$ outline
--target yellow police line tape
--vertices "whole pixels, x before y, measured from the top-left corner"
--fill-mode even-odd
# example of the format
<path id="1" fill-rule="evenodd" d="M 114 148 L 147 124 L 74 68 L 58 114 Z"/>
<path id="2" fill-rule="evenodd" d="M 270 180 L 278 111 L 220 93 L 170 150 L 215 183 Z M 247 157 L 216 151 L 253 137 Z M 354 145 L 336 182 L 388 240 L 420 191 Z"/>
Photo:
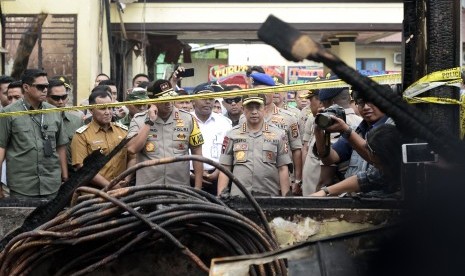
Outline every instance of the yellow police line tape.
<path id="1" fill-rule="evenodd" d="M 66 111 L 86 110 L 88 109 L 95 108 L 118 107 L 128 105 L 137 105 L 159 103 L 178 101 L 186 101 L 198 99 L 224 98 L 240 96 L 251 94 L 262 93 L 262 94 L 311 89 L 335 88 L 340 87 L 349 87 L 348 84 L 341 80 L 323 80 L 316 82 L 268 87 L 246 89 L 240 90 L 228 91 L 189 95 L 182 95 L 178 96 L 152 99 L 128 101 L 123 102 L 77 106 L 66 107 L 46 109 L 30 110 L 7 112 L 0 112 L 0 118 L 3 117 L 25 115 L 30 115 Z M 394 84 L 400 82 L 400 74 L 372 76 L 371 78 L 381 84 Z"/>
<path id="2" fill-rule="evenodd" d="M 347 87 L 351 86 L 342 80 L 323 80 L 307 83 L 257 88 L 238 90 L 190 95 L 186 95 L 153 99 L 129 101 L 123 102 L 77 106 L 66 107 L 46 109 L 17 111 L 11 112 L 0 112 L 0 118 L 3 117 L 25 115 L 30 115 L 55 112 L 68 111 L 85 110 L 93 108 L 120 107 L 126 105 L 137 105 L 159 103 L 178 101 L 186 101 L 198 99 L 224 98 L 240 96 L 251 94 L 262 93 L 262 94 L 292 91 L 330 88 Z M 453 81 L 457 81 L 456 77 L 461 75 L 456 72 L 457 68 L 455 68 L 432 73 L 434 77 L 428 77 L 425 81 L 435 81 L 447 79 Z M 400 72 L 395 74 L 371 76 L 370 78 L 380 84 L 394 84 L 401 83 L 401 76 Z M 423 84 L 423 78 L 412 85 Z"/>

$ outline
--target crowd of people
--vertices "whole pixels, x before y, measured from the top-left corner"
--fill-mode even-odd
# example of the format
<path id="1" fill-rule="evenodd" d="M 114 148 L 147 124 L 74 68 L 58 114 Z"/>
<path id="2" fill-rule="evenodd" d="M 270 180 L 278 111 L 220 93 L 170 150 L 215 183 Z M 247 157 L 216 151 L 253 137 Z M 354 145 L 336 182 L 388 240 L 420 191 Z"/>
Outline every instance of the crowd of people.
<path id="1" fill-rule="evenodd" d="M 176 96 L 190 94 L 181 87 L 179 73 L 185 69 L 179 66 L 168 79 L 151 80 L 146 74 L 138 74 L 133 78 L 132 85 L 124 94 L 125 101 L 170 98 L 174 100 L 145 105 L 124 104 L 120 107 L 94 107 L 84 111 L 62 111 L 0 117 L 0 162 L 2 166 L 0 197 L 10 196 L 21 199 L 36 198 L 50 199 L 55 196 L 61 184 L 82 167 L 87 156 L 97 149 L 106 155 L 127 137 L 132 137 L 129 142 L 87 185 L 103 188 L 126 169 L 140 162 L 173 156 L 200 155 L 220 163 L 233 172 L 234 176 L 255 196 L 336 196 L 353 193 L 382 193 L 386 195 L 397 195 L 400 189 L 400 136 L 391 120 L 374 105 L 347 88 L 334 88 L 273 93 L 239 95 L 223 98 L 215 97 L 215 92 L 243 90 L 239 85 L 225 85 L 211 81 L 199 84 L 193 90 L 193 95 L 208 94 L 212 96 L 177 101 Z M 48 77 L 45 71 L 27 68 L 19 81 L 7 76 L 0 77 L 1 112 L 15 112 L 67 106 L 72 89 L 69 80 L 63 76 Z M 244 196 L 225 173 L 208 164 L 186 161 L 141 168 L 118 183 L 114 188 L 130 185 L 160 184 L 187 185 L 204 190 L 216 196 Z M 116 83 L 105 74 L 98 74 L 95 80 L 95 86 L 82 105 L 115 103 L 118 93 Z M 267 88 L 283 85 L 282 79 L 267 75 L 260 66 L 252 66 L 247 73 L 250 88 Z M 322 114 L 331 123 L 324 125 L 314 119 Z M 295 107 L 287 102 L 287 93 L 294 93 Z M 332 112 L 333 109 L 342 110 L 343 116 Z"/>

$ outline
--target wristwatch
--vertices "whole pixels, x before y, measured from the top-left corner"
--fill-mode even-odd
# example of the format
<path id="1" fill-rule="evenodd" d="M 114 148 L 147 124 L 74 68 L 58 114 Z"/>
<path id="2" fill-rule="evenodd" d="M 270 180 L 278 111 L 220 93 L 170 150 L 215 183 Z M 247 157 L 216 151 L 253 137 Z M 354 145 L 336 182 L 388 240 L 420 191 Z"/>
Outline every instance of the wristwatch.
<path id="1" fill-rule="evenodd" d="M 151 121 L 149 117 L 147 117 L 144 123 L 147 125 L 152 126 L 154 125 L 154 122 L 152 120 Z"/>
<path id="2" fill-rule="evenodd" d="M 329 196 L 330 194 L 330 193 L 327 186 L 323 186 L 320 190 L 323 190 L 324 191 L 326 196 Z"/>
<path id="3" fill-rule="evenodd" d="M 341 136 L 347 140 L 348 140 L 352 132 L 352 128 L 349 126 L 350 127 L 346 130 L 342 132 L 341 131 Z"/>

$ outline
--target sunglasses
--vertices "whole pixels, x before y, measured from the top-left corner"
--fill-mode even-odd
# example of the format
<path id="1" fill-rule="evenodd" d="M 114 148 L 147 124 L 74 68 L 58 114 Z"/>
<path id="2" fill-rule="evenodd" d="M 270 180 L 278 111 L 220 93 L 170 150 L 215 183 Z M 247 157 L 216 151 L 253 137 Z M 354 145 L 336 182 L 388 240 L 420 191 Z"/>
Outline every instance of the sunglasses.
<path id="1" fill-rule="evenodd" d="M 240 102 L 242 99 L 241 97 L 237 97 L 233 98 L 225 98 L 224 101 L 228 104 L 232 104 L 233 101 L 236 103 Z"/>
<path id="2" fill-rule="evenodd" d="M 48 85 L 50 84 L 46 83 L 48 84 L 31 84 L 30 86 L 34 87 L 38 90 L 40 91 L 44 91 L 47 87 L 48 89 Z"/>
<path id="3" fill-rule="evenodd" d="M 56 101 L 63 100 L 63 101 L 67 99 L 68 95 L 66 94 L 64 95 L 52 95 L 48 96 L 53 100 Z"/>

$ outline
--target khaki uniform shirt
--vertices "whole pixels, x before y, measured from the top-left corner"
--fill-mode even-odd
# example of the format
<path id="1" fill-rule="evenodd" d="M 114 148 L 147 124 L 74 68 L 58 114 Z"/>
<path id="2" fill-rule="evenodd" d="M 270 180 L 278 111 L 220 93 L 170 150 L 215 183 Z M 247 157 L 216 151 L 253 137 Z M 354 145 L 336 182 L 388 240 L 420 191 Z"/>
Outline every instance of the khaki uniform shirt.
<path id="1" fill-rule="evenodd" d="M 291 150 L 302 149 L 302 142 L 300 137 L 300 133 L 298 127 L 297 119 L 288 111 L 282 109 L 273 104 L 273 111 L 271 114 L 264 118 L 264 121 L 269 124 L 272 124 L 285 131 L 288 138 L 288 142 Z M 241 115 L 239 126 L 246 121 L 245 116 Z M 292 156 L 292 151 L 288 153 Z"/>
<path id="2" fill-rule="evenodd" d="M 298 118 L 298 121 L 299 131 L 301 135 L 302 142 L 303 142 L 303 138 L 305 131 L 305 126 L 306 122 L 309 117 L 313 118 L 313 115 L 310 108 L 307 106 L 300 111 Z"/>
<path id="3" fill-rule="evenodd" d="M 67 162 L 69 167 L 73 166 L 72 165 L 71 150 L 71 142 L 75 133 L 77 129 L 84 125 L 84 121 L 83 121 L 82 117 L 79 117 L 70 112 L 62 112 L 63 124 L 66 136 L 68 137 L 69 141 L 67 145 Z"/>
<path id="4" fill-rule="evenodd" d="M 302 190 L 303 196 L 307 196 L 315 192 L 319 181 L 321 169 L 320 160 L 318 157 L 316 157 L 312 149 L 316 141 L 314 134 L 314 117 L 312 116 L 307 119 L 305 125 L 303 135 L 303 141 L 308 143 L 308 150 L 304 165 L 302 171 Z"/>
<path id="5" fill-rule="evenodd" d="M 225 137 L 223 144 L 223 152 L 220 157 L 220 164 L 233 166 L 233 173 L 248 190 L 275 196 L 280 196 L 279 174 L 278 169 L 281 166 L 291 164 L 291 160 L 289 154 L 287 138 L 285 132 L 275 126 L 265 123 L 261 131 L 254 133 L 247 130 L 247 123 L 245 122 L 231 129 Z M 239 195 L 243 196 L 239 189 L 234 184 L 231 189 L 231 195 Z"/>
<path id="6" fill-rule="evenodd" d="M 291 106 L 286 103 L 286 104 L 283 105 L 282 109 L 283 109 L 290 112 L 293 115 L 297 118 L 298 118 L 300 114 L 300 110 L 298 108 Z"/>
<path id="7" fill-rule="evenodd" d="M 0 146 L 6 150 L 7 176 L 8 187 L 13 191 L 28 196 L 39 196 L 52 194 L 58 191 L 61 184 L 61 168 L 56 147 L 67 144 L 68 140 L 63 125 L 63 121 L 59 112 L 43 113 L 43 125 L 46 126 L 46 134 L 51 143 L 52 149 L 52 153 L 50 157 L 46 157 L 44 153 L 44 141 L 40 126 L 42 115 L 38 114 L 33 117 L 29 115 L 16 116 L 12 116 L 0 118 Z M 4 108 L 2 112 L 23 111 L 25 110 L 24 104 L 28 110 L 33 108 L 24 100 L 20 100 Z M 41 108 L 54 108 L 54 106 L 44 102 Z M 31 119 L 35 117 L 36 123 Z"/>
<path id="8" fill-rule="evenodd" d="M 137 155 L 137 162 L 176 156 L 189 155 L 189 148 L 201 146 L 204 142 L 196 120 L 189 113 L 173 108 L 172 113 L 165 123 L 162 118 L 158 117 L 155 122 L 154 126 L 149 127 L 151 128 L 144 147 Z M 190 178 L 189 161 L 184 162 L 179 162 L 163 165 L 159 165 L 147 167 L 137 170 L 136 175 L 136 185 L 153 184 L 167 184 L 190 185 Z M 147 111 L 136 114 L 131 122 L 129 130 L 129 136 L 138 133 L 145 124 Z"/>
<path id="9" fill-rule="evenodd" d="M 89 124 L 77 129 L 71 144 L 72 158 L 72 164 L 74 165 L 83 164 L 84 159 L 94 151 L 99 149 L 103 150 L 103 154 L 108 155 L 127 135 L 127 128 L 121 124 L 112 122 L 109 129 L 105 130 L 98 125 L 93 119 Z M 124 147 L 99 171 L 99 174 L 109 181 L 110 181 L 123 172 L 127 167 L 128 160 L 131 159 L 126 147 Z"/>

